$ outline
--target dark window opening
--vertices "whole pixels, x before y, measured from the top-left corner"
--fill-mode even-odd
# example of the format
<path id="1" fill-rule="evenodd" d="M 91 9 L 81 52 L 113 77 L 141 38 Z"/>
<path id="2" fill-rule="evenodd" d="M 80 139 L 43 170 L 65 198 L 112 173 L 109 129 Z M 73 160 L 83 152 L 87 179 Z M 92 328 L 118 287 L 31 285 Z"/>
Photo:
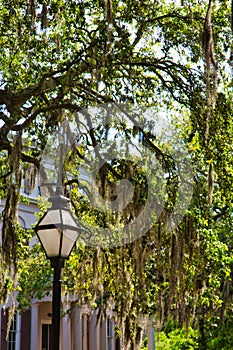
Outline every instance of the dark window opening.
<path id="1" fill-rule="evenodd" d="M 17 325 L 17 315 L 15 314 L 12 320 L 10 329 L 9 333 L 8 342 L 8 350 L 16 350 L 16 341 Z"/>
<path id="2" fill-rule="evenodd" d="M 50 350 L 50 346 L 51 332 L 51 324 L 42 324 L 42 350 Z"/>

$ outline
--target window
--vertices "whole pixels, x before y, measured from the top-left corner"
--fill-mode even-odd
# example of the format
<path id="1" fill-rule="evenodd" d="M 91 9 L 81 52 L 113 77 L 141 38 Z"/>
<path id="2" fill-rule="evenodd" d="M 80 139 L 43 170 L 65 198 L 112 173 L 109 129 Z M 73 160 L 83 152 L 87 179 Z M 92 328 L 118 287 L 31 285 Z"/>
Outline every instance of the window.
<path id="1" fill-rule="evenodd" d="M 112 319 L 108 317 L 107 320 L 107 350 L 112 350 L 112 346 L 113 332 L 113 321 Z"/>
<path id="2" fill-rule="evenodd" d="M 17 326 L 17 315 L 15 314 L 12 320 L 11 325 L 9 332 L 8 343 L 8 350 L 16 350 L 16 342 Z"/>
<path id="3" fill-rule="evenodd" d="M 51 324 L 42 324 L 42 350 L 50 350 L 50 346 L 51 330 Z"/>

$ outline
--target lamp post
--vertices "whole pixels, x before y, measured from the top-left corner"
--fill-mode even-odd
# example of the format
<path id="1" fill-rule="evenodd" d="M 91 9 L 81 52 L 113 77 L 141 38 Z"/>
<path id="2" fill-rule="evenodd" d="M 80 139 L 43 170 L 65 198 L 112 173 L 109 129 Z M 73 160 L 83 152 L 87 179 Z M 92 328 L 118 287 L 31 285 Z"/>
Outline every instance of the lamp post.
<path id="1" fill-rule="evenodd" d="M 54 270 L 52 306 L 52 327 L 51 342 L 52 340 L 51 349 L 54 350 L 59 350 L 60 326 L 60 315 L 61 293 L 61 270 L 64 266 L 64 261 L 69 258 L 71 252 L 82 230 L 79 226 L 71 212 L 67 206 L 69 200 L 61 194 L 61 190 L 58 186 L 56 195 L 48 200 L 52 203 L 51 208 L 47 210 L 47 211 L 37 224 L 35 228 L 36 233 L 41 243 L 47 257 L 51 261 L 51 266 Z"/>

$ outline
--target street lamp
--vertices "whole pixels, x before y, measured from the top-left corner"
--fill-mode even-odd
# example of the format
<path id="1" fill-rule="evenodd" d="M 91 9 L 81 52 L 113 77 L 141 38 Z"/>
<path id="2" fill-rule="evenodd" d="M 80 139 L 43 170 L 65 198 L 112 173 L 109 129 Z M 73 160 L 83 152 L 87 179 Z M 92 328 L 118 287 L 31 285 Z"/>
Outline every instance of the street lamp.
<path id="1" fill-rule="evenodd" d="M 64 261 L 69 258 L 69 256 L 78 238 L 81 233 L 82 229 L 78 224 L 71 212 L 67 206 L 69 199 L 63 196 L 59 187 L 55 196 L 49 199 L 52 204 L 51 208 L 47 210 L 47 211 L 37 224 L 35 228 L 36 233 L 41 243 L 47 257 L 51 261 L 51 266 L 54 270 L 52 306 L 52 332 L 51 336 L 52 344 L 52 350 L 59 350 L 60 326 L 60 315 L 61 293 L 61 270 L 64 266 Z"/>

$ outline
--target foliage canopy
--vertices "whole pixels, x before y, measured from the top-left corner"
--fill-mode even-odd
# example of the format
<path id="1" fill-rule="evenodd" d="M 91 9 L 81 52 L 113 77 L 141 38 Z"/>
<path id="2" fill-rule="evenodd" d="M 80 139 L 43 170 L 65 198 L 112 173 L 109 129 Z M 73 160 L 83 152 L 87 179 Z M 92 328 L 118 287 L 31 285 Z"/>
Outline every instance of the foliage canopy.
<path id="1" fill-rule="evenodd" d="M 169 185 L 166 204 L 158 221 L 149 232 L 132 243 L 115 248 L 90 247 L 80 244 L 73 253 L 64 271 L 65 293 L 73 292 L 84 302 L 104 307 L 109 299 L 114 300 L 117 323 L 120 331 L 122 349 L 128 349 L 132 343 L 135 349 L 140 346 L 144 315 L 155 314 L 160 328 L 165 320 L 173 318 L 179 326 L 190 323 L 200 331 L 199 349 L 207 349 L 207 332 L 213 323 L 230 322 L 232 287 L 232 196 L 233 168 L 232 79 L 229 61 L 232 37 L 230 1 L 160 1 L 144 0 L 139 2 L 111 0 L 100 1 L 28 0 L 3 0 L 0 5 L 0 120 L 0 194 L 5 203 L 3 214 L 0 284 L 1 298 L 5 299 L 6 293 L 17 288 L 20 308 L 26 308 L 33 297 L 39 297 L 50 290 L 44 277 L 51 275 L 47 263 L 37 267 L 35 263 L 42 253 L 36 248 L 29 254 L 26 244 L 28 233 L 22 231 L 17 224 L 17 206 L 21 198 L 22 181 L 27 169 L 40 166 L 41 155 L 46 146 L 47 138 L 65 118 L 75 120 L 78 130 L 84 124 L 89 133 L 82 147 L 74 149 L 71 160 L 66 162 L 66 171 L 73 174 L 72 190 L 67 186 L 71 184 L 69 177 L 64 179 L 65 192 L 71 197 L 77 214 L 104 227 L 116 223 L 117 217 L 104 215 L 91 208 L 86 189 L 82 192 L 77 184 L 78 168 L 87 152 L 106 139 L 105 124 L 93 129 L 90 114 L 83 114 L 84 122 L 78 117 L 84 108 L 105 104 L 126 103 L 136 106 L 152 107 L 157 111 L 167 111 L 178 124 L 194 165 L 193 196 L 189 209 L 177 227 L 171 233 L 164 228 L 177 196 L 177 169 L 161 147 L 147 125 L 141 130 L 143 143 L 153 153 L 167 172 Z M 122 161 L 105 167 L 99 178 L 99 187 L 103 198 L 108 199 L 109 191 L 120 177 L 133 172 L 136 191 L 141 191 L 130 210 L 133 219 L 146 200 L 146 187 L 135 163 L 126 164 Z M 129 143 L 140 134 L 138 128 L 128 128 L 120 124 L 113 127 L 124 134 Z M 33 275 L 42 277 L 31 285 L 29 277 Z M 18 276 L 18 287 L 10 282 Z"/>

